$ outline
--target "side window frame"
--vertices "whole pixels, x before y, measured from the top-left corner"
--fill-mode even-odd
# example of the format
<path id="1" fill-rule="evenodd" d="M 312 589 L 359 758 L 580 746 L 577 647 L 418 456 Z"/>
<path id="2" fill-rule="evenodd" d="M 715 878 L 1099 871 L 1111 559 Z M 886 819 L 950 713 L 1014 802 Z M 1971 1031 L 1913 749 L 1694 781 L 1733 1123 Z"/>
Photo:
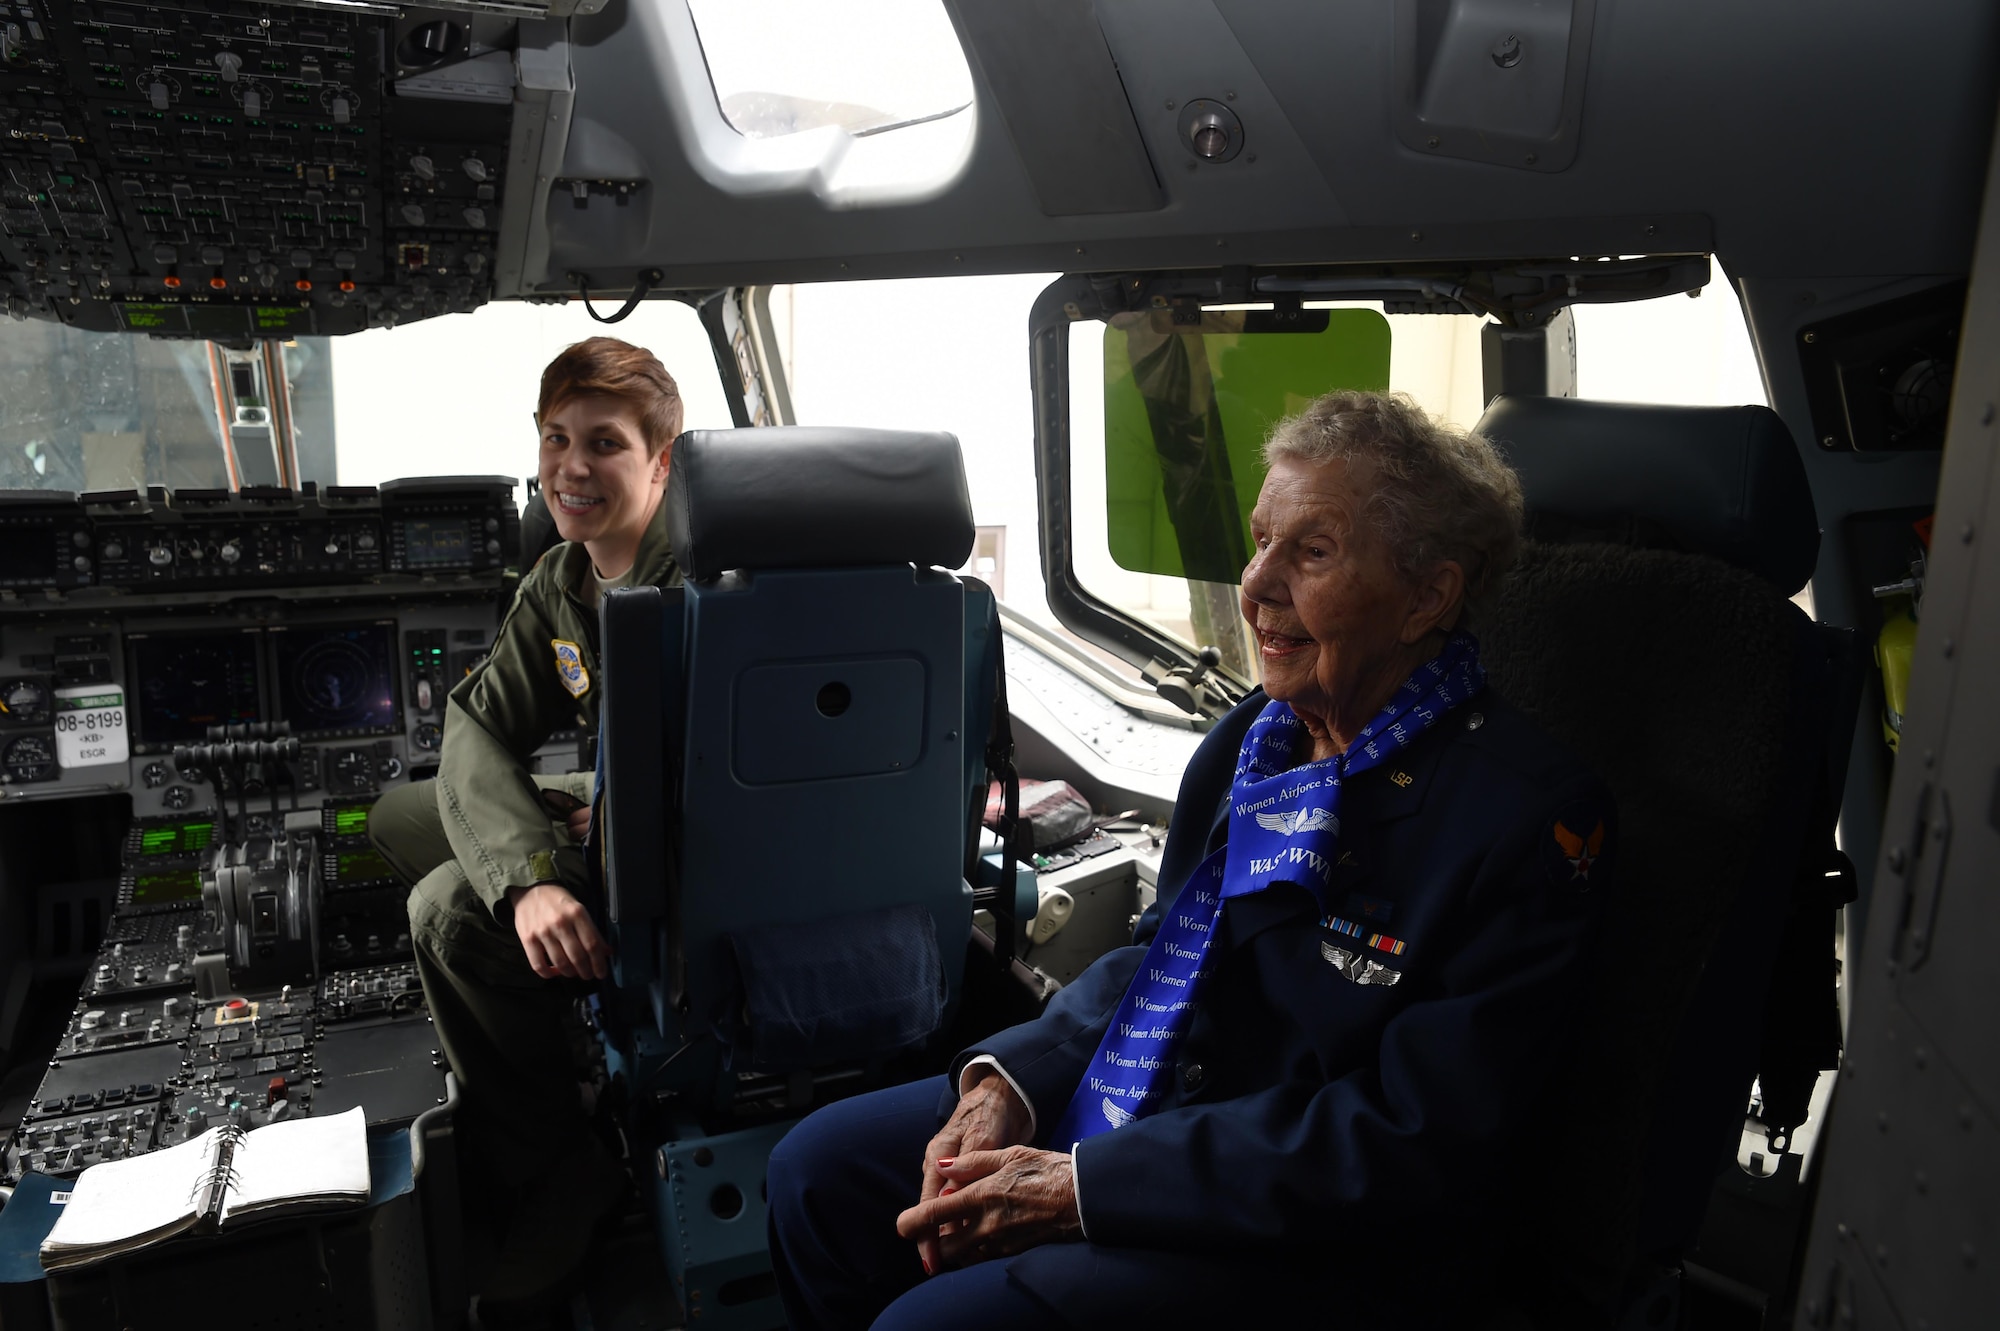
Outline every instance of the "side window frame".
<path id="1" fill-rule="evenodd" d="M 1194 705 L 1187 709 L 1218 718 L 1248 694 L 1245 685 L 1212 669 L 1196 650 L 1092 594 L 1077 579 L 1073 556 L 1069 366 L 1069 327 L 1075 321 L 1092 316 L 1103 304 L 1090 279 L 1067 275 L 1051 284 L 1036 300 L 1030 312 L 1030 345 L 1041 562 L 1048 603 L 1057 620 L 1080 638 L 1142 668 L 1142 676 L 1170 697 L 1185 697 Z"/>

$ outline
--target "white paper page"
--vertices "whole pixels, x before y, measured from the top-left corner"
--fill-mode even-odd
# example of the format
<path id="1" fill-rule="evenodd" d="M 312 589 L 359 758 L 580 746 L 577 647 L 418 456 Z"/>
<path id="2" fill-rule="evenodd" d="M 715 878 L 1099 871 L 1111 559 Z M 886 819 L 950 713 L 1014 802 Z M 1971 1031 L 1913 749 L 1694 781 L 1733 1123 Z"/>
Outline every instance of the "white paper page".
<path id="1" fill-rule="evenodd" d="M 221 1130 L 214 1129 L 191 1141 L 136 1157 L 93 1165 L 84 1170 L 71 1190 L 71 1196 L 43 1246 L 45 1251 L 57 1248 L 97 1247 L 168 1230 L 191 1218 L 201 1198 L 197 1194 L 208 1176 L 211 1154 Z"/>
<path id="2" fill-rule="evenodd" d="M 247 1134 L 235 1151 L 235 1181 L 222 1218 L 297 1198 L 366 1199 L 370 1185 L 364 1113 L 360 1106 L 327 1118 L 302 1118 L 261 1127 Z"/>

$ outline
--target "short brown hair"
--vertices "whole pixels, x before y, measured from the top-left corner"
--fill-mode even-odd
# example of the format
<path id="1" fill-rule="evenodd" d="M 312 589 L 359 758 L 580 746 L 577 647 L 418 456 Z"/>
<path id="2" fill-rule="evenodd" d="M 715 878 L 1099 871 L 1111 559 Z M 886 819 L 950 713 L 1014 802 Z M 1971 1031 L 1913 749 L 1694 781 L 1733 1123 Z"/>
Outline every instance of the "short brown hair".
<path id="1" fill-rule="evenodd" d="M 652 352 L 615 338 L 596 336 L 568 346 L 543 370 L 536 416 L 538 424 L 569 399 L 593 395 L 616 397 L 637 409 L 650 456 L 656 457 L 682 432 L 683 408 L 676 382 Z"/>
<path id="2" fill-rule="evenodd" d="M 1489 608 L 1518 552 L 1524 505 L 1518 477 L 1488 439 L 1433 419 L 1407 394 L 1340 390 L 1325 395 L 1277 425 L 1263 448 L 1267 466 L 1286 456 L 1311 463 L 1364 460 L 1373 465 L 1375 488 L 1364 504 L 1404 578 L 1415 578 L 1444 560 L 1456 560 L 1465 574 L 1465 599 L 1473 615 Z"/>

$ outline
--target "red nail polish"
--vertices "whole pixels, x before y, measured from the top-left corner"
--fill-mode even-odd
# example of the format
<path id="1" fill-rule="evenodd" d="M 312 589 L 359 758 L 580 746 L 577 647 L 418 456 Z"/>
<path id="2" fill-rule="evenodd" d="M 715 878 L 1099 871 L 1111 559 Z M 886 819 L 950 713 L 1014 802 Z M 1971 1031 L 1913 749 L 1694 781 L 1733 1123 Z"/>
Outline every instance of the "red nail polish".
<path id="1" fill-rule="evenodd" d="M 927 1276 L 935 1276 L 935 1271 L 931 1261 L 927 1258 L 922 1258 L 922 1264 Z"/>
<path id="2" fill-rule="evenodd" d="M 955 1157 L 945 1157 L 939 1159 L 938 1164 L 939 1168 L 951 1168 L 955 1163 Z"/>

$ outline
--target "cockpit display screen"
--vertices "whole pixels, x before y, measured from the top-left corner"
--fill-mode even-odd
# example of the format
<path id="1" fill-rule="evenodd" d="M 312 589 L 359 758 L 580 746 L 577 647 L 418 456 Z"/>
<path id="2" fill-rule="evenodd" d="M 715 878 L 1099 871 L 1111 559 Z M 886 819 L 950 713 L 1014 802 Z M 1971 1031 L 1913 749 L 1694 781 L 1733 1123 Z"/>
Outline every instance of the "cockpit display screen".
<path id="1" fill-rule="evenodd" d="M 381 854 L 371 848 L 338 851 L 336 858 L 335 882 L 343 885 L 367 881 L 390 880 L 395 877 L 393 870 Z"/>
<path id="2" fill-rule="evenodd" d="M 140 832 L 139 854 L 144 857 L 191 854 L 207 848 L 213 840 L 214 823 L 204 820 L 157 824 L 143 827 Z"/>
<path id="3" fill-rule="evenodd" d="M 295 337 L 315 332 L 315 319 L 310 306 L 247 306 L 226 304 L 120 301 L 113 308 L 121 326 L 126 330 L 161 335 L 191 334 L 204 337 L 239 338 L 247 335 L 263 337 Z"/>
<path id="4" fill-rule="evenodd" d="M 198 873 L 193 870 L 168 870 L 136 874 L 130 903 L 134 906 L 149 906 L 198 900 L 201 896 L 201 881 Z"/>
<path id="5" fill-rule="evenodd" d="M 0 525 L 0 571 L 0 584 L 11 583 L 25 584 L 44 581 L 53 576 L 56 570 L 56 545 L 51 531 L 47 527 L 33 526 Z"/>
<path id="6" fill-rule="evenodd" d="M 299 736 L 394 734 L 399 726 L 394 648 L 395 627 L 391 620 L 357 625 L 273 629 L 279 714 Z"/>
<path id="7" fill-rule="evenodd" d="M 256 722 L 263 719 L 258 676 L 258 634 L 254 632 L 221 632 L 217 633 L 127 634 L 133 655 L 132 679 L 137 680 L 138 719 L 136 729 L 141 745 L 155 748 L 202 741 L 210 725 Z"/>
<path id="8" fill-rule="evenodd" d="M 412 568 L 468 567 L 472 561 L 470 521 L 465 518 L 410 518 L 403 522 L 403 545 L 406 566 Z"/>

